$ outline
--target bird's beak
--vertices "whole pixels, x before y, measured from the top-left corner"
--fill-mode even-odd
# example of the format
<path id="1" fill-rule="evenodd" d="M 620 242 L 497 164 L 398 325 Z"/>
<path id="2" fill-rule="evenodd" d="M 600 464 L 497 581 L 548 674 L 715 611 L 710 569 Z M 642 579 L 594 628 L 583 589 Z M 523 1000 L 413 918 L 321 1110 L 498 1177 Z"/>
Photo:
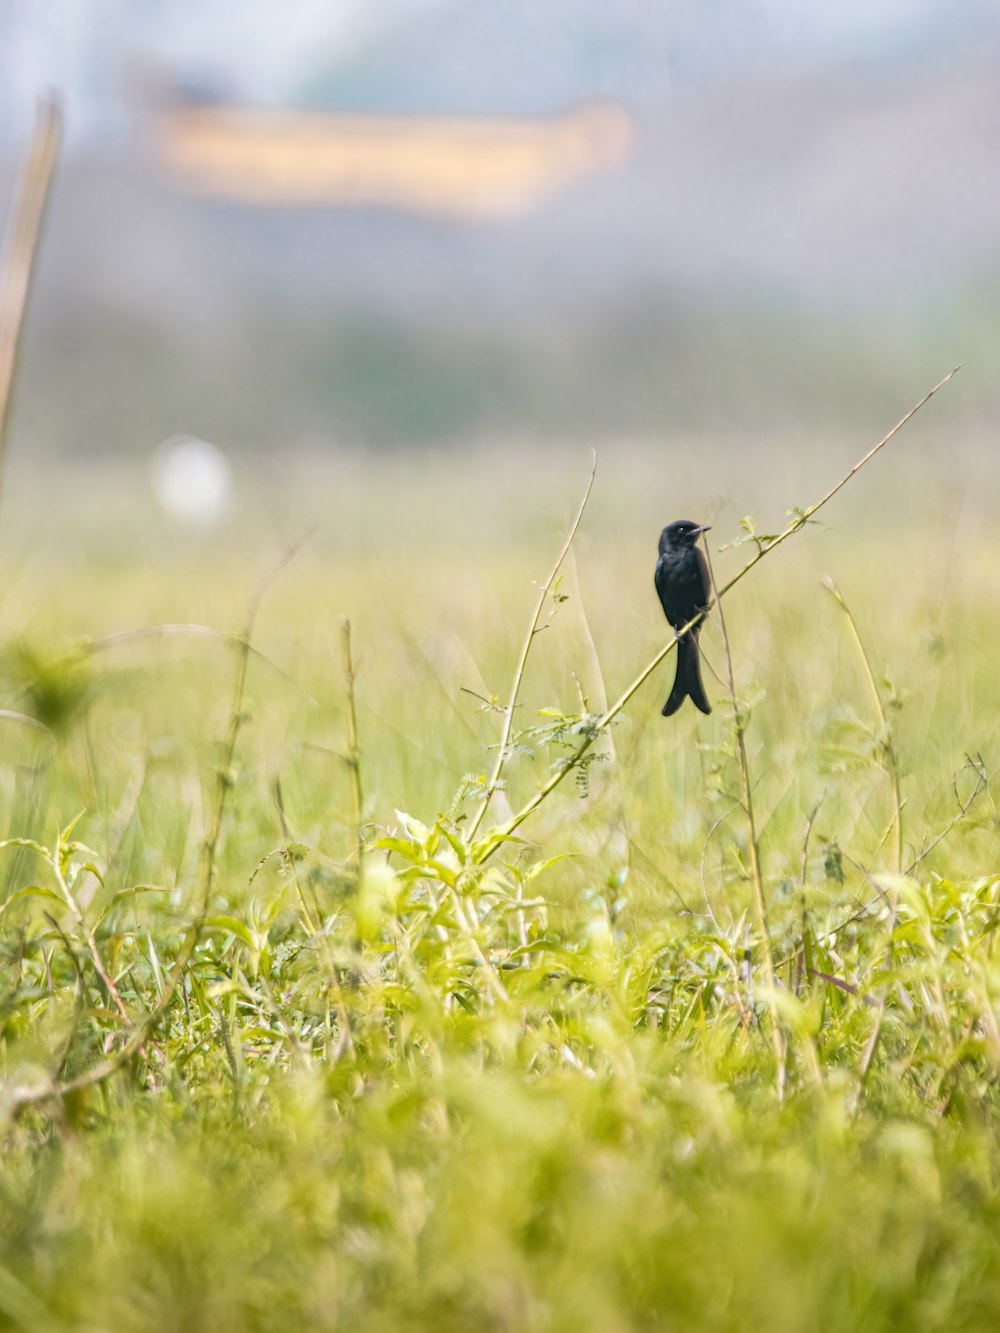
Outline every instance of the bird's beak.
<path id="1" fill-rule="evenodd" d="M 712 525 L 700 525 L 698 529 L 699 534 L 704 533 L 711 530 Z"/>

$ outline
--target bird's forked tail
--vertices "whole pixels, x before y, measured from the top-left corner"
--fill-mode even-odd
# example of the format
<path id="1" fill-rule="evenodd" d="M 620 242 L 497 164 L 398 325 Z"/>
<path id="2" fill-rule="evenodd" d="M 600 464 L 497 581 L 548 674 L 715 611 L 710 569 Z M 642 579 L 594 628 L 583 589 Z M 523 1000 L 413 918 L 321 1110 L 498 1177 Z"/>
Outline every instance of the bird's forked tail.
<path id="1" fill-rule="evenodd" d="M 700 655 L 695 629 L 677 640 L 676 671 L 672 690 L 662 710 L 662 715 L 666 717 L 672 716 L 680 707 L 686 697 L 690 697 L 695 706 L 706 715 L 711 712 L 711 707 L 706 697 L 700 671 Z"/>

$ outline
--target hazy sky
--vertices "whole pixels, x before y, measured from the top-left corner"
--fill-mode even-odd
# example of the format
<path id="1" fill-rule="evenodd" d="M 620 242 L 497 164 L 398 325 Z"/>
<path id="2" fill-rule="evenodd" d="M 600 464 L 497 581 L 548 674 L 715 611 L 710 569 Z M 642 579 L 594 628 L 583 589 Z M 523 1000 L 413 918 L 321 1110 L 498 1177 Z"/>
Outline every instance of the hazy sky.
<path id="1" fill-rule="evenodd" d="M 617 22 L 625 37 L 653 21 L 665 30 L 676 19 L 677 49 L 701 70 L 713 71 L 763 59 L 787 63 L 846 56 L 885 57 L 940 36 L 950 38 L 997 19 L 996 0 L 841 0 L 824 6 L 809 0 L 668 0 L 667 18 L 648 9 L 649 0 L 626 0 L 619 10 L 608 11 L 604 0 L 498 0 L 454 0 L 297 0 L 286 6 L 271 0 L 0 0 L 0 137 L 23 139 L 39 90 L 58 88 L 67 101 L 71 143 L 113 137 L 123 128 L 123 95 L 129 80 L 157 62 L 186 78 L 215 78 L 242 100 L 290 103 L 323 67 L 433 15 L 441 43 L 451 31 L 491 34 L 508 18 L 514 47 L 521 29 L 526 40 L 559 50 L 559 42 L 585 44 L 594 30 L 602 37 Z M 481 58 L 488 62 L 492 53 L 486 45 Z"/>
<path id="2" fill-rule="evenodd" d="M 327 58 L 377 34 L 380 28 L 421 5 L 422 0 L 379 0 L 376 6 L 365 0 L 298 0 L 286 7 L 269 0 L 41 0 L 0 0 L 0 135 L 22 134 L 32 115 L 36 93 L 45 88 L 59 89 L 70 108 L 69 129 L 76 140 L 112 135 L 118 127 L 126 69 L 132 61 L 159 61 L 189 75 L 218 75 L 233 81 L 242 95 L 264 102 L 287 100 L 320 53 Z"/>

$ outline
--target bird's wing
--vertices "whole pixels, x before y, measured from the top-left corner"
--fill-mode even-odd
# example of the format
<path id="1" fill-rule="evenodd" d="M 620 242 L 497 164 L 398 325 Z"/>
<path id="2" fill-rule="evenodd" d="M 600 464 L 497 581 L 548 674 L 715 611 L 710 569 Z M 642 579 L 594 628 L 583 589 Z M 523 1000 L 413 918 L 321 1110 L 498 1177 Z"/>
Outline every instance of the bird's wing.
<path id="1" fill-rule="evenodd" d="M 668 608 L 668 582 L 664 556 L 659 556 L 654 573 L 654 584 L 664 613 L 668 620 L 672 622 L 671 612 Z"/>

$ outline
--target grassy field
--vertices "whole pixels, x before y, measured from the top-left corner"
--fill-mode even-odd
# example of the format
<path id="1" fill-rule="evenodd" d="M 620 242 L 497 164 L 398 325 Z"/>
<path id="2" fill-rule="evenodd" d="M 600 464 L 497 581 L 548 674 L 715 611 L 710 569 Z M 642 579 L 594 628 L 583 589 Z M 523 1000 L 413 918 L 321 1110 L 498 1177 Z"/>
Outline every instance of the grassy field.
<path id="1" fill-rule="evenodd" d="M 518 657 L 540 592 L 588 480 L 588 452 L 515 449 L 415 458 L 296 460 L 243 470 L 234 522 L 214 537 L 173 533 L 154 514 L 142 470 L 119 466 L 14 470 L 4 496 L 0 649 L 0 837 L 17 840 L 0 852 L 0 1326 L 19 1329 L 756 1329 L 992 1328 L 1000 1305 L 998 815 L 988 784 L 1000 760 L 998 477 L 987 444 L 951 438 L 943 394 L 808 526 L 772 553 L 724 599 L 739 705 L 735 723 L 717 609 L 703 635 L 714 714 L 660 718 L 673 660 L 660 664 L 607 729 L 594 724 L 667 641 L 651 578 L 659 527 L 679 515 L 714 522 L 710 549 L 720 585 L 753 556 L 754 544 L 730 547 L 750 511 L 762 532 L 780 532 L 790 508 L 816 501 L 875 439 L 793 437 L 752 448 L 737 441 L 603 449 L 593 494 L 558 584 L 542 603 L 499 789 L 477 825 Z M 248 651 L 242 638 L 254 587 L 317 516 L 323 522 L 263 592 Z M 512 820 L 591 735 L 584 761 L 512 830 Z M 757 912 L 744 776 L 754 817 L 767 924 Z M 343 615 L 350 617 L 353 683 L 345 673 Z"/>

